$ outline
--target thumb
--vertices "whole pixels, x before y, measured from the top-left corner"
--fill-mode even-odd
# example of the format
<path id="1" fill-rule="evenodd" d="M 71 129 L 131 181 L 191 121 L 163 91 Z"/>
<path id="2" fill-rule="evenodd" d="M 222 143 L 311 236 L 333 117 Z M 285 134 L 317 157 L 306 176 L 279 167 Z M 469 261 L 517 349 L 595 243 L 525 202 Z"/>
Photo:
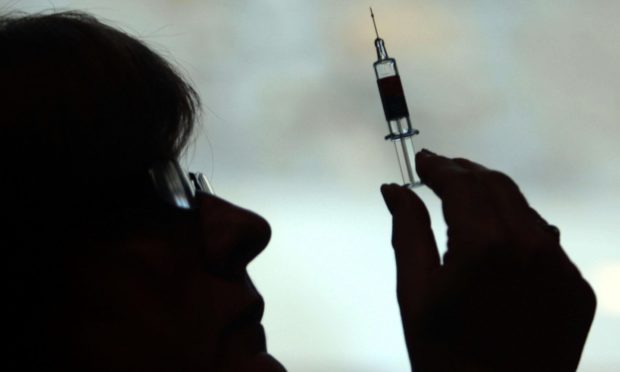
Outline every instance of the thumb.
<path id="1" fill-rule="evenodd" d="M 381 189 L 384 199 L 393 219 L 392 240 L 396 261 L 398 298 L 403 316 L 409 316 L 419 313 L 429 289 L 432 274 L 440 265 L 439 255 L 431 226 L 429 213 L 421 199 L 408 188 L 393 184 L 391 185 L 383 185 Z"/>

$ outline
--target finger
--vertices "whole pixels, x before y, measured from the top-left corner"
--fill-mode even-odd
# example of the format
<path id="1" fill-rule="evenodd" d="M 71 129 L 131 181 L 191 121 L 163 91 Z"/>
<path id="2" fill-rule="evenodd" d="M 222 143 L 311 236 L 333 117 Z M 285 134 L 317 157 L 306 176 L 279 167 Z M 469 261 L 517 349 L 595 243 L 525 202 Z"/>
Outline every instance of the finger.
<path id="1" fill-rule="evenodd" d="M 445 219 L 448 226 L 449 244 L 448 248 L 468 246 L 484 247 L 503 238 L 503 228 L 498 221 L 495 207 L 492 200 L 478 178 L 477 172 L 464 166 L 457 161 L 423 150 L 417 154 L 416 160 L 418 173 L 425 184 L 434 191 L 441 200 Z"/>
<path id="2" fill-rule="evenodd" d="M 508 217 L 507 223 L 516 226 L 523 226 L 524 218 L 534 221 L 537 225 L 541 226 L 548 225 L 544 219 L 533 209 L 529 205 L 526 199 L 515 182 L 510 177 L 503 173 L 491 169 L 467 159 L 461 158 L 455 158 L 454 161 L 462 167 L 478 174 L 480 181 L 488 191 L 490 196 L 493 198 L 497 208 L 502 212 L 506 212 L 510 211 L 510 213 L 499 213 L 504 217 Z"/>
<path id="3" fill-rule="evenodd" d="M 439 268 L 440 261 L 436 243 L 431 226 L 430 216 L 423 202 L 417 195 L 407 188 L 395 185 L 383 185 L 381 189 L 384 198 L 393 218 L 392 243 L 395 252 L 398 283 L 399 300 L 401 305 L 416 307 L 422 300 L 428 290 L 433 272 Z"/>
<path id="4" fill-rule="evenodd" d="M 494 217 L 491 201 L 477 178 L 477 172 L 462 166 L 458 161 L 434 154 L 426 150 L 422 150 L 416 157 L 417 170 L 422 180 L 442 201 L 446 222 L 454 227 L 471 225 L 473 222 L 485 224 Z"/>
<path id="5" fill-rule="evenodd" d="M 453 183 L 454 180 L 468 173 L 466 168 L 454 161 L 445 157 L 433 153 L 425 149 L 416 154 L 416 169 L 422 181 L 437 194 L 438 197 L 443 200 L 445 194 L 449 192 L 449 188 Z"/>
<path id="6" fill-rule="evenodd" d="M 488 168 L 471 160 L 462 158 L 454 158 L 453 161 L 468 170 L 476 174 L 476 177 L 486 191 L 494 206 L 497 211 L 496 215 L 504 220 L 508 225 L 516 227 L 521 226 L 525 219 L 540 218 L 536 212 L 530 208 L 525 198 L 514 181 L 509 177 L 503 173 Z"/>
<path id="7" fill-rule="evenodd" d="M 519 241 L 530 244 L 524 244 L 525 247 L 534 247 L 542 243 L 547 245 L 552 244 L 559 245 L 560 235 L 559 229 L 555 226 L 550 224 L 534 209 L 529 204 L 527 200 L 520 190 L 518 186 L 511 178 L 504 174 L 487 168 L 470 160 L 457 157 L 454 161 L 463 167 L 481 175 L 479 177 L 489 192 L 490 196 L 494 198 L 496 206 L 499 210 L 498 214 L 505 221 L 503 221 Z M 539 244 L 532 244 L 536 241 Z"/>
<path id="8" fill-rule="evenodd" d="M 499 223 L 505 227 L 506 236 L 510 242 L 506 247 L 513 247 L 512 254 L 525 264 L 539 254 L 549 254 L 560 256 L 556 251 L 561 250 L 559 229 L 547 223 L 545 219 L 535 210 L 531 207 L 515 182 L 505 174 L 485 167 L 467 159 L 458 158 L 452 160 L 462 167 L 474 173 L 494 206 Z"/>
<path id="9" fill-rule="evenodd" d="M 458 164 L 462 167 L 469 170 L 474 171 L 483 171 L 490 170 L 484 166 L 480 164 L 464 158 L 454 158 L 453 161 Z"/>

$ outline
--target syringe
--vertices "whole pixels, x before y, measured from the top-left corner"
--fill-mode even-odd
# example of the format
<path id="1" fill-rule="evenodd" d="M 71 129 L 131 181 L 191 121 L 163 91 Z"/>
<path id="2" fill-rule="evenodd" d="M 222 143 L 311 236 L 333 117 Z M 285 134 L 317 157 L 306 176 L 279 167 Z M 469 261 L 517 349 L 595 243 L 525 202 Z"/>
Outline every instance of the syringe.
<path id="1" fill-rule="evenodd" d="M 378 59 L 373 65 L 377 80 L 380 95 L 385 115 L 390 133 L 384 138 L 393 142 L 396 152 L 399 166 L 404 185 L 412 188 L 421 185 L 421 183 L 416 176 L 415 163 L 415 150 L 413 144 L 412 137 L 420 132 L 412 127 L 402 85 L 399 75 L 395 59 L 389 57 L 383 40 L 379 36 L 372 8 L 370 8 L 371 15 L 377 37 L 374 41 Z"/>

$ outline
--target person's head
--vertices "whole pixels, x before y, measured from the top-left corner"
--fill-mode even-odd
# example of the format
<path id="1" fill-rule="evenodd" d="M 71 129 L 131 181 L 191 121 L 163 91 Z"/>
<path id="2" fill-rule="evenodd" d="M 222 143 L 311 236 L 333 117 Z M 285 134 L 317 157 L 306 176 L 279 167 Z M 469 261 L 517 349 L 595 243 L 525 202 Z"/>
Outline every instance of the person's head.
<path id="1" fill-rule="evenodd" d="M 165 162 L 178 160 L 190 139 L 199 106 L 197 94 L 170 64 L 140 41 L 83 13 L 66 12 L 44 15 L 16 15 L 0 17 L 0 110 L 3 212 L 2 245 L 5 272 L 10 275 L 4 290 L 11 312 L 12 363 L 25 369 L 60 364 L 65 368 L 88 370 L 175 370 L 243 368 L 233 363 L 257 363 L 265 368 L 276 368 L 278 364 L 263 355 L 264 339 L 259 323 L 263 303 L 247 276 L 246 266 L 266 245 L 270 235 L 268 223 L 260 217 L 208 194 L 197 193 L 193 210 L 183 210 L 172 207 L 159 198 L 148 172 Z"/>

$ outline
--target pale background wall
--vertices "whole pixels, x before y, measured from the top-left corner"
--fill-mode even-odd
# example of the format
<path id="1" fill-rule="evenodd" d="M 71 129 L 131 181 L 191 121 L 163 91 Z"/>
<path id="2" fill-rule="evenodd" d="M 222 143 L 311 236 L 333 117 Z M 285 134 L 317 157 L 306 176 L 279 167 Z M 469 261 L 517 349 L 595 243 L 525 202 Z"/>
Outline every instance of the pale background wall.
<path id="1" fill-rule="evenodd" d="M 265 319 L 270 350 L 293 371 L 407 371 L 407 360 L 394 294 L 394 267 L 389 240 L 390 220 L 379 193 L 380 183 L 399 180 L 393 149 L 381 139 L 386 131 L 371 65 L 375 57 L 368 5 L 374 6 L 380 31 L 391 55 L 397 58 L 415 126 L 422 131 L 416 144 L 447 155 L 467 157 L 510 173 L 543 216 L 561 228 L 564 247 L 596 289 L 600 306 L 579 371 L 590 372 L 620 371 L 620 238 L 617 234 L 620 205 L 620 124 L 620 2 L 608 0 L 521 1 L 375 0 L 370 4 L 357 1 L 315 0 L 109 0 L 1 0 L 0 10 L 36 10 L 67 7 L 89 11 L 141 38 L 176 62 L 196 85 L 204 101 L 203 127 L 186 163 L 209 174 L 219 195 L 263 214 L 271 222 L 274 233 L 270 246 L 249 269 L 268 302 Z M 443 222 L 437 200 L 427 189 L 420 192 L 430 208 L 439 243 L 445 243 Z"/>

